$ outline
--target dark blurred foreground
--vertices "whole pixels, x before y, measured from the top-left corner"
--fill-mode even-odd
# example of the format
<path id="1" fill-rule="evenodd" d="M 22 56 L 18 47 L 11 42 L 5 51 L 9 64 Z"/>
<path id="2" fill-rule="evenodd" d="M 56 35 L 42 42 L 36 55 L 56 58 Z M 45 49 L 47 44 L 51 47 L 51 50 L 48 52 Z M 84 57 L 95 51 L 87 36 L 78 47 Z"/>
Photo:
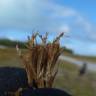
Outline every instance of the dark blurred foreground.
<path id="1" fill-rule="evenodd" d="M 14 92 L 16 91 L 20 88 L 24 88 L 25 89 L 21 91 L 21 95 L 19 96 L 72 96 L 66 92 L 65 92 L 62 90 L 57 89 L 53 88 L 45 88 L 37 89 L 29 88 L 27 82 L 27 76 L 25 70 L 23 68 L 19 68 L 1 67 L 0 70 L 0 96 L 12 96 L 10 95 L 6 94 L 10 92 Z"/>

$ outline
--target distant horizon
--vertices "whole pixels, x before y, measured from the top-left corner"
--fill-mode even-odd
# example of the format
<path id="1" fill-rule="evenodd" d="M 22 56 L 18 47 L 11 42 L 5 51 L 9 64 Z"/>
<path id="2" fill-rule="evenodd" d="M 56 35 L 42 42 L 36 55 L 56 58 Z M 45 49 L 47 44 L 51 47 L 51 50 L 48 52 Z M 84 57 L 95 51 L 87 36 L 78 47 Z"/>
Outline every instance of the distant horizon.
<path id="1" fill-rule="evenodd" d="M 94 56 L 92 57 L 96 56 L 96 55 L 91 54 L 87 54 L 79 53 L 76 52 L 70 48 L 69 48 L 65 45 L 61 45 L 61 47 L 64 47 L 70 50 L 72 50 L 74 55 L 85 56 Z M 23 42 L 23 43 L 27 42 L 27 39 L 23 41 L 21 40 L 14 40 L 7 38 L 0 38 L 0 40 L 7 39 L 13 41 L 17 41 L 17 44 L 19 42 Z M 0 43 L 0 48 L 6 48 L 4 44 L 3 47 Z"/>

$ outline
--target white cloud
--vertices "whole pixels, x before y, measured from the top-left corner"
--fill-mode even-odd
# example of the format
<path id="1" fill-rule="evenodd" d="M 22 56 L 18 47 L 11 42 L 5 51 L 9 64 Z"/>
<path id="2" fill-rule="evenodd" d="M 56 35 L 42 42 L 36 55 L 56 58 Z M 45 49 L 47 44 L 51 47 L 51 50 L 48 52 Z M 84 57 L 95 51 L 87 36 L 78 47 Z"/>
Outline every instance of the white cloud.
<path id="1" fill-rule="evenodd" d="M 89 23 L 86 19 L 79 15 L 77 17 L 76 24 L 77 24 L 83 28 L 84 28 L 85 31 L 90 32 L 92 30 L 92 26 L 91 23 Z"/>
<path id="2" fill-rule="evenodd" d="M 96 39 L 95 38 L 92 34 L 94 31 L 94 35 L 95 34 L 93 26 L 82 16 L 75 10 L 66 6 L 62 6 L 55 3 L 50 0 L 39 0 L 41 1 L 33 0 L 0 0 L 0 27 L 10 28 L 23 29 L 30 29 L 37 28 L 37 30 L 49 31 L 53 32 L 62 31 L 62 30 L 67 32 L 72 31 L 74 31 L 75 30 L 69 27 L 73 26 L 76 23 L 75 27 L 79 26 L 80 29 L 84 30 L 85 34 L 91 38 L 92 40 L 92 38 Z M 72 18 L 73 17 L 75 18 Z M 66 23 L 67 22 L 69 23 Z"/>
<path id="3" fill-rule="evenodd" d="M 67 17 L 70 16 L 75 16 L 76 14 L 75 10 L 74 10 L 70 8 L 65 8 L 65 11 L 64 9 L 65 12 L 64 11 L 62 15 Z"/>
<path id="4" fill-rule="evenodd" d="M 68 17 L 66 18 L 73 16 L 77 15 L 76 14 L 76 11 L 70 8 L 63 6 L 56 5 L 56 8 L 54 4 L 55 10 L 54 8 L 54 12 L 53 16 L 60 17 L 60 16 L 63 17 Z"/>
<path id="5" fill-rule="evenodd" d="M 63 32 L 70 32 L 70 27 L 67 25 L 62 25 L 59 29 L 58 31 Z"/>
<path id="6" fill-rule="evenodd" d="M 78 15 L 76 21 L 75 22 L 77 26 L 80 26 L 78 27 L 84 31 L 84 34 L 86 34 L 86 39 L 89 39 L 91 41 L 96 41 L 96 35 L 95 37 L 96 33 L 96 29 L 92 23 L 91 23 L 87 20 L 85 20 L 87 19 L 82 16 Z M 78 28 L 78 30 L 79 30 L 79 29 Z"/>

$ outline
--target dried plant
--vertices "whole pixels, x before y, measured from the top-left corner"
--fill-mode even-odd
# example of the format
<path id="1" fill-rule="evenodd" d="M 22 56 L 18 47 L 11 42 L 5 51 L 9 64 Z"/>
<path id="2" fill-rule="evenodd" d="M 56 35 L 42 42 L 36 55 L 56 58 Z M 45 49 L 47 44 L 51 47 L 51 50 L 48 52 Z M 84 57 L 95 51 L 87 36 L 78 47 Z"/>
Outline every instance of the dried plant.
<path id="1" fill-rule="evenodd" d="M 52 41 L 54 42 L 48 43 L 47 41 L 48 35 L 47 31 L 45 36 L 43 36 L 38 33 L 33 34 L 30 38 L 28 35 L 28 41 L 26 45 L 27 49 L 27 50 L 26 54 L 22 55 L 20 50 L 17 44 L 16 48 L 18 53 L 20 57 L 23 62 L 24 67 L 27 73 L 28 82 L 29 86 L 37 88 L 51 88 L 53 84 L 55 78 L 58 71 L 58 67 L 56 70 L 56 64 L 57 66 L 56 60 L 57 62 L 58 58 L 62 52 L 63 51 L 60 47 L 59 39 L 60 41 L 60 39 L 63 35 L 63 33 L 62 33 L 57 37 Z M 41 44 L 37 44 L 36 40 L 37 36 L 39 36 L 42 42 Z"/>

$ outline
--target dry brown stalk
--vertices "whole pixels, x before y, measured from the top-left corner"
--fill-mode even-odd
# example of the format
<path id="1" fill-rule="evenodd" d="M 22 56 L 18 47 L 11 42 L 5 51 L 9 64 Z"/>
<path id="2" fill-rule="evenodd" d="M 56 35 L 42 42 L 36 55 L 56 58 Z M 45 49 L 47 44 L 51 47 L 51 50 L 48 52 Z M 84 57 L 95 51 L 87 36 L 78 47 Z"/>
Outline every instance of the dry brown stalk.
<path id="1" fill-rule="evenodd" d="M 23 64 L 27 74 L 28 82 L 29 86 L 35 87 L 39 88 L 52 87 L 54 80 L 58 71 L 58 69 L 56 69 L 56 66 L 58 58 L 62 52 L 62 48 L 61 50 L 59 42 L 60 38 L 64 35 L 63 34 L 62 32 L 57 38 L 56 36 L 56 40 L 55 38 L 52 43 L 47 43 L 47 40 L 48 34 L 46 31 L 46 35 L 44 37 L 38 33 L 33 34 L 30 39 L 29 35 L 28 37 L 28 41 L 26 46 L 28 51 L 27 52 L 26 54 L 22 55 L 20 49 L 19 50 L 18 45 L 16 48 L 19 55 L 23 62 Z M 37 36 L 39 36 L 42 42 L 42 44 L 37 44 L 36 41 Z"/>

